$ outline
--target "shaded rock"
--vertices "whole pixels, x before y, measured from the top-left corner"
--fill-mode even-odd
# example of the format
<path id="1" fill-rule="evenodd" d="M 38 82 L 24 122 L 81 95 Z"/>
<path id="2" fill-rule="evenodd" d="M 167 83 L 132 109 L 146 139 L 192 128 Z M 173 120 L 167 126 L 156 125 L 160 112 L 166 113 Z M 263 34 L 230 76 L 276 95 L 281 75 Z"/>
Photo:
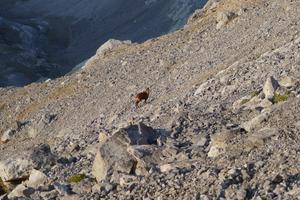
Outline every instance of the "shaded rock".
<path id="1" fill-rule="evenodd" d="M 270 76 L 266 81 L 263 88 L 263 93 L 265 94 L 265 98 L 271 100 L 273 99 L 276 89 L 279 87 L 279 83 L 277 81 L 274 77 Z"/>
<path id="2" fill-rule="evenodd" d="M 16 132 L 16 131 L 12 129 L 8 129 L 8 130 L 4 132 L 1 138 L 1 142 L 5 143 L 12 139 Z"/>
<path id="3" fill-rule="evenodd" d="M 59 194 L 66 196 L 73 193 L 72 192 L 70 185 L 63 184 L 56 182 L 53 184 L 55 189 L 59 192 Z"/>
<path id="4" fill-rule="evenodd" d="M 42 144 L 33 148 L 33 150 L 30 156 L 34 166 L 34 168 L 38 169 L 43 168 L 47 168 L 55 164 L 56 162 L 56 156 L 52 154 L 50 147 L 48 144 Z"/>

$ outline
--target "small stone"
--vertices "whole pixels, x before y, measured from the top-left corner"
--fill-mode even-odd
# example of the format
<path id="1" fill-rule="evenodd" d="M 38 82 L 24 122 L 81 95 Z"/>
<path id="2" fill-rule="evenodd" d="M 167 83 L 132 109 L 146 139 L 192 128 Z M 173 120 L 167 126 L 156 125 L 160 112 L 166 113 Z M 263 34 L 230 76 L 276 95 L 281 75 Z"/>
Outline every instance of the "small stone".
<path id="1" fill-rule="evenodd" d="M 59 194 L 63 195 L 67 195 L 71 194 L 71 189 L 69 185 L 63 184 L 56 182 L 53 184 L 55 189 L 59 192 Z"/>
<path id="2" fill-rule="evenodd" d="M 162 173 L 166 173 L 172 170 L 176 169 L 177 168 L 173 165 L 169 164 L 163 164 L 165 165 L 161 165 L 159 168 Z"/>
<path id="3" fill-rule="evenodd" d="M 300 81 L 295 78 L 290 76 L 285 76 L 287 77 L 282 78 L 279 83 L 281 86 L 288 88 L 296 86 L 299 82 Z"/>
<path id="4" fill-rule="evenodd" d="M 30 126 L 30 128 L 29 126 L 27 131 L 28 137 L 33 138 L 35 138 L 38 134 L 37 128 L 36 130 L 34 127 Z"/>
<path id="5" fill-rule="evenodd" d="M 15 130 L 11 129 L 8 129 L 8 130 L 4 132 L 1 138 L 1 142 L 5 143 L 12 139 L 15 134 Z"/>
<path id="6" fill-rule="evenodd" d="M 207 145 L 208 141 L 208 139 L 206 135 L 204 135 L 200 134 L 202 135 L 197 135 L 193 137 L 192 142 L 193 142 L 193 146 L 200 147 L 205 147 L 203 146 Z"/>

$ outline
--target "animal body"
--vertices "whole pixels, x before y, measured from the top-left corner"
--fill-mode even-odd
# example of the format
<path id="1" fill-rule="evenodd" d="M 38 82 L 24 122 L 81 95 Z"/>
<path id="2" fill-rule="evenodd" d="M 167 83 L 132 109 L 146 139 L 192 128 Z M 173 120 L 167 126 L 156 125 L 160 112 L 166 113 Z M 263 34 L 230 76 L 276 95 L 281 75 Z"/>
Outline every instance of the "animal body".
<path id="1" fill-rule="evenodd" d="M 146 100 L 144 101 L 146 102 L 149 96 L 150 90 L 148 87 L 146 90 L 137 94 L 135 98 L 135 104 L 138 109 L 138 105 L 142 100 Z"/>

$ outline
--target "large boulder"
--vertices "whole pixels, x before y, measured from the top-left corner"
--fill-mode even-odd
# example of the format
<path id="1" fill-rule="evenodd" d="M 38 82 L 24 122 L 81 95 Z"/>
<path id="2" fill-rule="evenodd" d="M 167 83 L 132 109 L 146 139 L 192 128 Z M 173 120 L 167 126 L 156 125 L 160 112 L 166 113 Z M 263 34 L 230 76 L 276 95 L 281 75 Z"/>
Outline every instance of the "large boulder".
<path id="1" fill-rule="evenodd" d="M 118 131 L 101 143 L 96 155 L 93 166 L 93 174 L 98 181 L 105 179 L 109 173 L 117 172 L 121 173 L 130 174 L 137 174 L 137 166 L 144 166 L 145 162 L 150 162 L 149 155 L 153 155 L 153 148 L 157 148 L 156 142 L 159 137 L 158 133 L 150 127 L 148 127 L 142 123 L 137 124 L 139 125 L 131 125 Z M 142 161 L 139 159 L 144 157 L 148 159 L 148 161 Z"/>
<path id="2" fill-rule="evenodd" d="M 24 151 L 24 155 L 20 156 L 13 157 L 9 159 L 4 160 L 0 160 L 0 175 L 1 179 L 5 182 L 13 182 L 17 180 L 24 180 L 28 178 L 32 169 L 48 168 L 54 164 L 55 164 L 56 160 L 56 156 L 53 155 L 51 151 L 50 146 L 47 144 L 42 144 L 32 148 L 34 149 L 25 153 Z"/>
<path id="3" fill-rule="evenodd" d="M 4 161 L 0 161 L 0 175 L 1 179 L 5 182 L 17 180 L 28 177 L 29 175 L 29 173 L 32 168 L 32 162 L 24 157 L 19 157 L 21 158 L 16 158 L 8 159 Z"/>

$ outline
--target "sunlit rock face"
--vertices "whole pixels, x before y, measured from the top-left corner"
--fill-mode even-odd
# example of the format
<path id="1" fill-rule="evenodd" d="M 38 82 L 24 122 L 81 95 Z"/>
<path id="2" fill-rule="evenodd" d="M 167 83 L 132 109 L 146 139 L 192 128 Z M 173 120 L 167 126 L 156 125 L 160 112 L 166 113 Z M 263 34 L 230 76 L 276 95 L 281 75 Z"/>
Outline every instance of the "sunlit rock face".
<path id="1" fill-rule="evenodd" d="M 47 78 L 54 78 L 62 75 L 66 73 L 79 63 L 93 55 L 98 47 L 106 41 L 111 38 L 122 40 L 131 40 L 134 42 L 141 42 L 154 37 L 179 29 L 185 24 L 188 17 L 194 10 L 203 6 L 207 1 L 191 0 L 76 0 L 1 0 L 0 11 L 0 86 L 21 86 L 29 83 Z"/>

